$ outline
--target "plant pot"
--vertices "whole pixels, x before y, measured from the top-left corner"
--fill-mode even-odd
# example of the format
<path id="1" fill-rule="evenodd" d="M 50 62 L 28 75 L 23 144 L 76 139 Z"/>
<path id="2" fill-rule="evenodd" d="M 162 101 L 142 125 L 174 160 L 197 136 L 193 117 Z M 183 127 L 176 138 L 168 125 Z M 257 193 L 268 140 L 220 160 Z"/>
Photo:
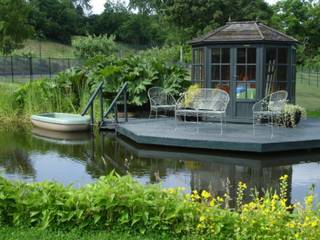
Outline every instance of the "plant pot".
<path id="1" fill-rule="evenodd" d="M 278 118 L 276 122 L 280 125 L 285 127 L 288 128 L 292 128 L 294 127 L 300 122 L 302 113 L 299 111 L 294 112 L 296 113 L 287 114 L 285 117 L 284 113 L 280 118 Z M 292 124 L 291 117 L 292 114 L 294 114 L 294 124 Z"/>

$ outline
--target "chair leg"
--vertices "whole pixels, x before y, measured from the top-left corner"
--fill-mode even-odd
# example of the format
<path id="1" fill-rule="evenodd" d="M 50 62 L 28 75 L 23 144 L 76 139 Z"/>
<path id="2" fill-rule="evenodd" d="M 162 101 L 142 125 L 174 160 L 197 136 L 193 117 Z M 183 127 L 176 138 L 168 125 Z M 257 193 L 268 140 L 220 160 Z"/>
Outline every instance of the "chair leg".
<path id="1" fill-rule="evenodd" d="M 274 119 L 273 120 L 273 116 L 271 113 L 271 138 L 273 138 L 274 134 L 273 123 L 274 125 L 273 121 Z"/>
<path id="2" fill-rule="evenodd" d="M 156 118 L 155 116 L 156 120 L 158 116 L 158 108 L 156 108 Z"/>
<path id="3" fill-rule="evenodd" d="M 149 120 L 151 118 L 152 114 L 152 108 L 150 108 L 149 116 Z"/>
<path id="4" fill-rule="evenodd" d="M 220 126 L 221 130 L 220 128 L 221 132 L 220 130 L 220 135 L 224 134 L 223 133 L 223 116 L 221 113 L 220 118 Z"/>
<path id="5" fill-rule="evenodd" d="M 253 135 L 255 135 L 255 114 L 253 112 Z"/>

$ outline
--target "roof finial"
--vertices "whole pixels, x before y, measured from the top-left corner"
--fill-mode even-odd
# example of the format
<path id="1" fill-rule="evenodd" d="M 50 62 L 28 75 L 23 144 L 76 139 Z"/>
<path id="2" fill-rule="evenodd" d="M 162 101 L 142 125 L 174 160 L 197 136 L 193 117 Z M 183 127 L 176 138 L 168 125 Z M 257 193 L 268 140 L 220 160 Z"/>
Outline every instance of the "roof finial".
<path id="1" fill-rule="evenodd" d="M 229 14 L 228 22 L 231 22 L 231 16 Z"/>

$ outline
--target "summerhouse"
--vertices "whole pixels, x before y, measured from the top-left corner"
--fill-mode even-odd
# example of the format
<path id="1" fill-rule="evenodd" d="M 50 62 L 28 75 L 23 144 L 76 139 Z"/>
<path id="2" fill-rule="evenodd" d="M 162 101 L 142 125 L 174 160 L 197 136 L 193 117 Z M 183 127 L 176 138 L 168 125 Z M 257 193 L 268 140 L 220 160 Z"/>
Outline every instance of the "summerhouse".
<path id="1" fill-rule="evenodd" d="M 230 101 L 227 115 L 228 121 L 241 122 L 249 122 L 252 118 L 252 105 L 266 95 L 279 90 L 284 90 L 288 91 L 288 97 L 290 102 L 295 102 L 296 56 L 296 46 L 298 42 L 296 39 L 278 31 L 259 22 L 253 21 L 248 22 L 229 22 L 225 25 L 202 37 L 194 39 L 189 42 L 192 46 L 192 82 L 198 84 L 204 88 L 219 88 L 224 90 L 230 94 Z"/>

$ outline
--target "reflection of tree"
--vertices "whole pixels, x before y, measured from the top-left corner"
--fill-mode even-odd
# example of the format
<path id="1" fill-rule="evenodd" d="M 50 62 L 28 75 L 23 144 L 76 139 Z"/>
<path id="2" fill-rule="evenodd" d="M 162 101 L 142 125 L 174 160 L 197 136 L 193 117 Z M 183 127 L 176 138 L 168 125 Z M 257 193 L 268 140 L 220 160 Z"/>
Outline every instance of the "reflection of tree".
<path id="1" fill-rule="evenodd" d="M 252 155 L 250 159 L 242 155 L 237 157 L 230 154 L 222 154 L 219 156 L 214 156 L 204 153 L 197 154 L 192 152 L 183 151 L 183 155 L 181 153 L 162 148 L 149 148 L 145 146 L 140 146 L 118 137 L 111 137 L 102 139 L 101 153 L 96 156 L 103 156 L 102 158 L 98 157 L 92 162 L 88 163 L 87 167 L 90 173 L 97 177 L 103 175 L 114 170 L 122 175 L 129 173 L 136 177 L 149 175 L 149 183 L 155 183 L 171 174 L 174 175 L 180 171 L 186 171 L 191 172 L 190 188 L 198 190 L 208 190 L 215 196 L 223 196 L 227 189 L 227 180 L 231 199 L 230 205 L 233 206 L 236 198 L 236 189 L 239 181 L 247 183 L 248 189 L 256 189 L 262 193 L 270 188 L 279 191 L 279 177 L 287 174 L 289 177 L 289 188 L 291 187 L 292 167 L 286 163 L 281 167 L 281 157 L 276 161 L 271 161 L 265 166 L 268 160 L 264 159 L 262 164 Z M 291 189 L 288 190 L 288 198 L 290 201 L 290 195 Z M 202 161 L 198 159 L 211 159 L 208 161 Z M 274 159 L 273 155 L 269 160 Z"/>
<path id="2" fill-rule="evenodd" d="M 230 184 L 229 188 L 232 201 L 230 202 L 233 207 L 235 203 L 237 186 L 240 181 L 246 183 L 248 187 L 248 193 L 252 190 L 255 189 L 261 194 L 270 189 L 275 190 L 279 192 L 280 188 L 279 183 L 279 178 L 285 174 L 289 176 L 289 188 L 291 187 L 292 171 L 292 166 L 283 166 L 263 168 L 261 167 L 251 167 L 236 165 L 232 165 L 211 163 L 209 164 L 204 164 L 200 169 L 192 170 L 191 189 L 195 189 L 199 191 L 204 190 L 209 190 L 213 196 L 222 196 L 225 194 L 228 180 Z M 291 189 L 288 189 L 288 195 L 287 197 L 290 201 L 291 193 Z M 245 200 L 249 200 L 250 196 L 247 194 Z"/>
<path id="3" fill-rule="evenodd" d="M 0 166 L 4 168 L 6 173 L 11 174 L 17 174 L 26 176 L 30 176 L 34 177 L 36 173 L 29 158 L 29 156 L 27 152 L 20 149 L 15 149 L 11 150 L 8 150 L 0 151 Z"/>

